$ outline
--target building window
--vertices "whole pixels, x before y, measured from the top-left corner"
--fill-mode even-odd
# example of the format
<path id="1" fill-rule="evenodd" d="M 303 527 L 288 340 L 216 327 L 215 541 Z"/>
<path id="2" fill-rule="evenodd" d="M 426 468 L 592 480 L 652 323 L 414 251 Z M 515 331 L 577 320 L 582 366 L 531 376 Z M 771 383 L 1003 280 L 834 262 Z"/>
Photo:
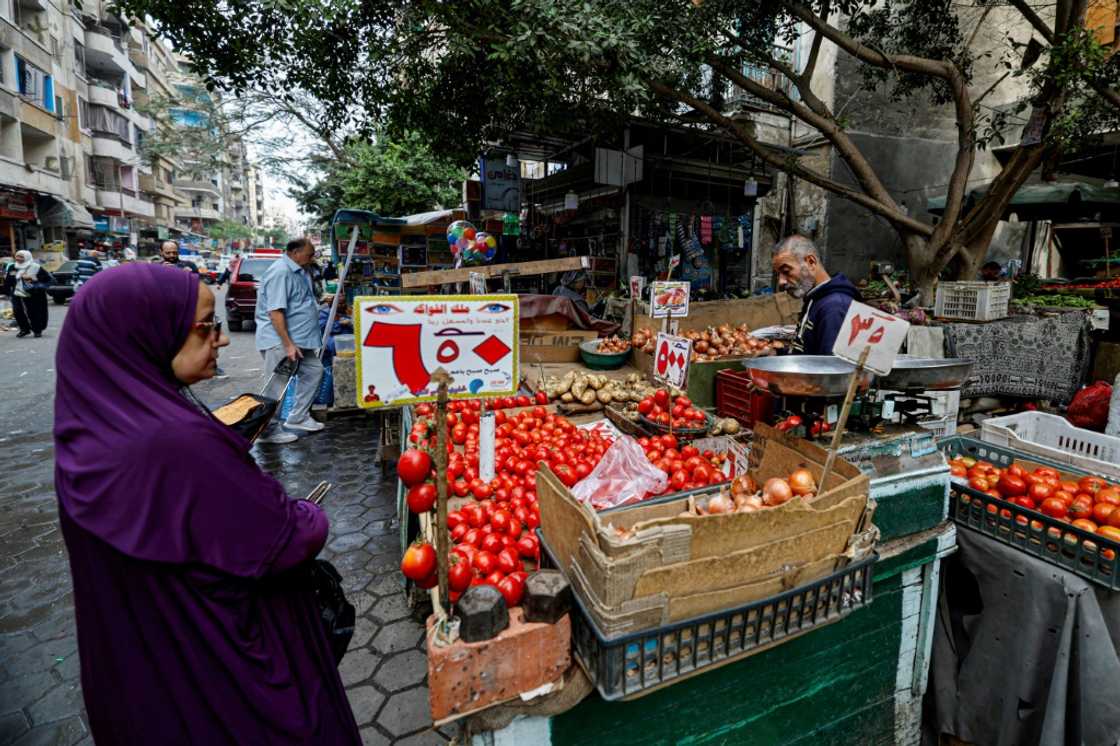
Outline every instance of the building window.
<path id="1" fill-rule="evenodd" d="M 127 118 L 110 108 L 97 104 L 87 104 L 89 127 L 95 135 L 113 137 L 119 140 L 123 145 L 130 145 L 130 123 Z"/>
<path id="2" fill-rule="evenodd" d="M 18 90 L 20 95 L 52 113 L 55 111 L 55 101 L 52 76 L 18 56 L 16 60 Z"/>
<path id="3" fill-rule="evenodd" d="M 89 105 L 88 101 L 78 96 L 78 116 L 79 128 L 83 130 L 90 130 L 90 118 Z"/>
<path id="4" fill-rule="evenodd" d="M 93 159 L 91 155 L 88 154 L 84 154 L 85 176 L 85 183 L 90 186 L 96 186 L 96 182 Z"/>
<path id="5" fill-rule="evenodd" d="M 82 77 L 86 77 L 86 66 L 85 49 L 83 44 L 75 42 L 74 48 L 75 62 L 75 72 Z"/>

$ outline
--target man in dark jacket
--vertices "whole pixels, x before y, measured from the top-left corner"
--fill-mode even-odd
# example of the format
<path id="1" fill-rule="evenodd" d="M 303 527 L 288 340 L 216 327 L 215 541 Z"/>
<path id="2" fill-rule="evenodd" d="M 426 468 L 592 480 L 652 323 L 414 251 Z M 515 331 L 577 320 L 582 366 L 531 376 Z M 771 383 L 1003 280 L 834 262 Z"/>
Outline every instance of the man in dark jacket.
<path id="1" fill-rule="evenodd" d="M 830 355 L 844 318 L 853 299 L 863 301 L 859 291 L 842 273 L 831 278 L 823 266 L 818 249 L 807 237 L 794 235 L 781 240 L 774 249 L 772 264 L 779 289 L 796 298 L 802 299 L 803 303 L 792 348 L 793 354 Z"/>

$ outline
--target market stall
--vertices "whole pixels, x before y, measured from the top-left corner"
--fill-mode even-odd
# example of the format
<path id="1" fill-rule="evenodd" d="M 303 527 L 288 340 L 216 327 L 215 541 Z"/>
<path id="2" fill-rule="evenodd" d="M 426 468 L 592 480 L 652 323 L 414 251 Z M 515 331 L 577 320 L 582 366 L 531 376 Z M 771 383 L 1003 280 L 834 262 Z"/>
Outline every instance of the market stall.
<path id="1" fill-rule="evenodd" d="M 607 329 L 572 346 L 562 360 L 527 362 L 522 310 L 533 302 L 513 295 L 483 296 L 399 296 L 390 315 L 375 297 L 357 299 L 357 397 L 367 409 L 402 411 L 399 503 L 403 575 L 432 608 L 428 646 L 432 717 L 437 723 L 463 721 L 490 743 L 647 742 L 695 735 L 701 711 L 704 732 L 765 740 L 775 733 L 858 743 L 917 741 L 943 557 L 955 548 L 955 528 L 947 521 L 949 470 L 930 430 L 910 419 L 892 423 L 893 410 L 913 412 L 902 398 L 880 399 L 886 384 L 911 392 L 958 388 L 966 373 L 953 364 L 901 371 L 878 387 L 854 365 L 832 374 L 807 361 L 784 371 L 772 369 L 787 325 L 796 310 L 785 296 L 698 305 L 663 318 L 645 308 L 652 351 Z M 719 417 L 714 403 L 720 370 L 744 374 L 771 404 Z M 834 445 L 828 410 L 842 406 L 852 425 Z M 721 340 L 699 361 L 688 354 L 713 331 Z M 845 401 L 843 388 L 859 382 L 858 402 Z M 481 313 L 484 308 L 513 323 L 512 328 Z M 658 327 L 679 332 L 663 340 L 653 333 Z M 399 338 L 402 319 L 417 330 Z M 662 341 L 688 345 L 680 355 Z"/>

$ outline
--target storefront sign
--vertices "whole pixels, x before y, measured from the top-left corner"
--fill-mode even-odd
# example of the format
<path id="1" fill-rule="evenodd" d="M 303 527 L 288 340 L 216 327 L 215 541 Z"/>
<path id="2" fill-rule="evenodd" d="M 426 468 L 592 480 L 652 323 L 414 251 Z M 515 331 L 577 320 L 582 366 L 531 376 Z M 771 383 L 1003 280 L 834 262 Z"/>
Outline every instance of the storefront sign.
<path id="1" fill-rule="evenodd" d="M 673 317 L 684 317 L 688 315 L 690 291 L 690 284 L 686 282 L 674 281 L 672 282 L 655 282 L 651 284 L 651 317 L 656 318 L 665 318 L 671 313 Z"/>
<path id="2" fill-rule="evenodd" d="M 520 197 L 521 187 L 519 162 L 508 166 L 505 154 L 491 154 L 481 158 L 479 163 L 482 187 L 482 209 L 486 209 L 516 213 L 520 212 Z"/>
<path id="3" fill-rule="evenodd" d="M 357 358 L 358 406 L 377 408 L 434 400 L 437 389 L 430 376 L 441 367 L 454 379 L 449 390 L 452 399 L 514 395 L 518 386 L 518 297 L 514 295 L 470 295 L 466 296 L 401 296 L 359 297 L 354 300 L 355 337 L 362 342 Z"/>
<path id="4" fill-rule="evenodd" d="M 886 375 L 891 371 L 902 343 L 906 338 L 910 326 L 909 322 L 891 314 L 883 312 L 854 300 L 850 305 L 833 348 L 833 354 L 857 365 L 865 348 L 870 349 L 864 366 L 878 375 Z"/>
<path id="5" fill-rule="evenodd" d="M 0 218 L 32 221 L 36 220 L 35 200 L 32 194 L 7 190 L 0 190 Z"/>
<path id="6" fill-rule="evenodd" d="M 681 389 L 685 388 L 691 355 L 692 340 L 667 334 L 658 333 L 653 359 L 653 374 L 655 378 Z"/>

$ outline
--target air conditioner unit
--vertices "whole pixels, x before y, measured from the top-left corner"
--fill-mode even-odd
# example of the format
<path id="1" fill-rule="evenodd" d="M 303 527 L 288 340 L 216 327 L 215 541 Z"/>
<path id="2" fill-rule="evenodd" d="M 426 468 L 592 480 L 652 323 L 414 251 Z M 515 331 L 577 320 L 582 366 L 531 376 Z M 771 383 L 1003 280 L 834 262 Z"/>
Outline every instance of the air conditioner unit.
<path id="1" fill-rule="evenodd" d="M 60 159 L 56 156 L 47 156 L 44 161 L 44 169 L 51 171 L 59 171 L 60 167 Z"/>

